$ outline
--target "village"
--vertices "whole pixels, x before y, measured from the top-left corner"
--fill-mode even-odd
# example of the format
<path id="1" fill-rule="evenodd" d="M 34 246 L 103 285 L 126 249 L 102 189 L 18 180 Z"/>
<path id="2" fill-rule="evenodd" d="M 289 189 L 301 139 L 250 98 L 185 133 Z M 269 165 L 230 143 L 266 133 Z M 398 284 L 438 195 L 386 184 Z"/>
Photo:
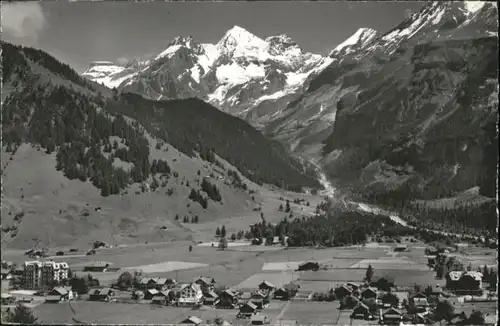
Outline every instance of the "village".
<path id="1" fill-rule="evenodd" d="M 162 256 L 176 256 L 173 249 L 157 247 L 149 248 L 123 248 L 107 248 L 98 246 L 91 255 L 68 251 L 66 256 L 60 254 L 52 256 L 39 252 L 26 253 L 38 259 L 17 263 L 2 260 L 2 311 L 12 311 L 20 304 L 30 308 L 42 323 L 118 323 L 123 322 L 204 325 L 377 325 L 431 325 L 446 321 L 453 325 L 495 324 L 497 299 L 496 288 L 496 253 L 482 248 L 450 246 L 430 247 L 409 238 L 407 242 L 382 245 L 368 242 L 364 247 L 322 248 L 290 248 L 280 245 L 254 245 L 232 240 L 225 250 L 203 243 L 177 255 L 194 256 L 192 262 L 169 261 L 140 267 L 125 265 L 138 255 L 146 255 L 149 249 L 154 261 L 158 252 Z M 116 262 L 93 260 L 98 257 L 107 258 Z"/>

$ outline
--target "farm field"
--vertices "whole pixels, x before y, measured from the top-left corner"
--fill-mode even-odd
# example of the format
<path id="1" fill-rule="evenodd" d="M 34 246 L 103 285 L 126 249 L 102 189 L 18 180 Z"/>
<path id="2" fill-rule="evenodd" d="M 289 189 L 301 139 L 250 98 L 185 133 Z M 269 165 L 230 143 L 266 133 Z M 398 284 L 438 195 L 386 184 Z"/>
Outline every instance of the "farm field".
<path id="1" fill-rule="evenodd" d="M 351 281 L 354 282 L 358 282 L 362 281 L 366 274 L 366 270 L 358 269 L 351 269 L 348 268 L 344 269 L 325 270 L 313 271 L 305 271 L 299 279 L 300 281 L 305 282 L 315 281 L 332 282 L 347 282 Z"/>
<path id="2" fill-rule="evenodd" d="M 243 289 L 253 289 L 257 288 L 260 283 L 264 281 L 268 281 L 272 283 L 275 287 L 281 287 L 293 281 L 298 279 L 301 273 L 288 271 L 284 272 L 268 272 L 255 274 L 246 279 L 237 285 L 238 288 Z"/>
<path id="3" fill-rule="evenodd" d="M 334 282 L 326 281 L 300 281 L 296 282 L 300 287 L 300 291 L 303 292 L 325 292 L 329 290 L 334 286 Z"/>
<path id="4" fill-rule="evenodd" d="M 291 301 L 286 309 L 280 319 L 285 320 L 293 320 L 297 321 L 299 325 L 317 324 L 332 325 L 336 325 L 339 316 L 338 301 L 332 302 L 307 302 Z M 279 325 L 281 321 L 277 320 L 275 324 Z"/>
<path id="5" fill-rule="evenodd" d="M 68 303 L 58 304 L 42 304 L 34 308 L 33 312 L 38 317 L 40 322 L 44 323 L 59 324 L 68 324 L 72 323 L 76 320 L 80 322 L 103 324 L 177 324 L 190 316 L 195 316 L 202 319 L 204 323 L 211 323 L 216 317 L 220 317 L 234 325 L 246 325 L 249 321 L 237 319 L 236 317 L 238 310 L 203 308 L 199 310 L 193 310 L 189 308 L 182 307 L 158 306 L 149 304 L 123 303 L 115 303 L 105 304 L 96 302 L 80 301 L 71 303 L 75 313 L 74 315 Z M 278 313 L 280 313 L 285 305 L 285 302 L 273 302 L 260 313 L 271 319 L 275 318 Z"/>

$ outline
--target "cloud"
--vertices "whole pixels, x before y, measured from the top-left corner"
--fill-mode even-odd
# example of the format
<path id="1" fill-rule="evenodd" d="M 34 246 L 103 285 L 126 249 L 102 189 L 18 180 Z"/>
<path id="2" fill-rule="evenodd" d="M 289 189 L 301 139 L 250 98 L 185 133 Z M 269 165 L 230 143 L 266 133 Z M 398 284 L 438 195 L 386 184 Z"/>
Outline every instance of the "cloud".
<path id="1" fill-rule="evenodd" d="M 129 58 L 125 57 L 121 57 L 117 58 L 116 62 L 121 65 L 127 65 L 131 60 Z"/>
<path id="2" fill-rule="evenodd" d="M 13 3 L 2 3 L 1 14 L 1 22 L 2 32 L 17 38 L 29 38 L 35 41 L 37 40 L 39 32 L 43 30 L 46 22 L 46 18 L 41 6 L 38 2 L 15 2 Z"/>

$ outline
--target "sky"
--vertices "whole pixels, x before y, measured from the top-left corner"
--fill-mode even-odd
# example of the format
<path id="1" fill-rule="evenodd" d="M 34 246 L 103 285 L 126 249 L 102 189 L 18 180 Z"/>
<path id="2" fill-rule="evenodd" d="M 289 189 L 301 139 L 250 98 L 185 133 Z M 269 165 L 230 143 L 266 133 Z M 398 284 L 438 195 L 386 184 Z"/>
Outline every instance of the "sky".
<path id="1" fill-rule="evenodd" d="M 304 51 L 326 54 L 362 27 L 372 28 L 382 34 L 398 24 L 410 13 L 418 10 L 426 3 L 409 1 L 388 2 L 282 1 L 182 2 L 142 2 L 49 1 L 45 2 L 15 2 L 2 4 L 2 39 L 9 42 L 42 49 L 81 73 L 87 68 L 90 62 L 104 60 L 123 64 L 135 58 L 146 59 L 163 51 L 175 36 L 191 36 L 201 43 L 216 43 L 228 29 L 237 25 L 262 38 L 275 35 L 286 34 L 296 41 Z"/>

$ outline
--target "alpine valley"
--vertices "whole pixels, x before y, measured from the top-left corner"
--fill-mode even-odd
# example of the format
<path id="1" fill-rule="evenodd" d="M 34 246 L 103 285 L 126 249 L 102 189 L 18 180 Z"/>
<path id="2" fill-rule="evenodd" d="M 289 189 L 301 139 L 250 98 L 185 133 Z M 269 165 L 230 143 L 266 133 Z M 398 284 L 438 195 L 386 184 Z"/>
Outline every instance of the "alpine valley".
<path id="1" fill-rule="evenodd" d="M 498 116 L 498 12 L 495 2 L 432 2 L 387 32 L 361 28 L 326 55 L 305 52 L 287 34 L 260 38 L 237 25 L 226 32 L 216 44 L 201 43 L 189 36 L 179 36 L 169 42 L 164 51 L 147 60 L 136 60 L 124 66 L 109 61 L 94 61 L 82 75 L 43 51 L 2 42 L 2 242 L 20 249 L 35 239 L 48 243 L 70 245 L 77 235 L 81 244 L 97 238 L 116 243 L 173 240 L 204 241 L 213 238 L 213 230 L 224 223 L 228 232 L 238 232 L 255 222 L 279 223 L 284 217 L 275 212 L 289 198 L 296 213 L 313 216 L 320 211 L 321 195 L 347 198 L 356 208 L 362 202 L 415 214 L 423 204 L 449 202 L 455 210 L 459 199 L 467 198 L 466 212 L 479 209 L 456 223 L 469 228 L 493 230 L 498 152 L 497 120 Z M 442 226 L 449 221 L 432 220 Z"/>

